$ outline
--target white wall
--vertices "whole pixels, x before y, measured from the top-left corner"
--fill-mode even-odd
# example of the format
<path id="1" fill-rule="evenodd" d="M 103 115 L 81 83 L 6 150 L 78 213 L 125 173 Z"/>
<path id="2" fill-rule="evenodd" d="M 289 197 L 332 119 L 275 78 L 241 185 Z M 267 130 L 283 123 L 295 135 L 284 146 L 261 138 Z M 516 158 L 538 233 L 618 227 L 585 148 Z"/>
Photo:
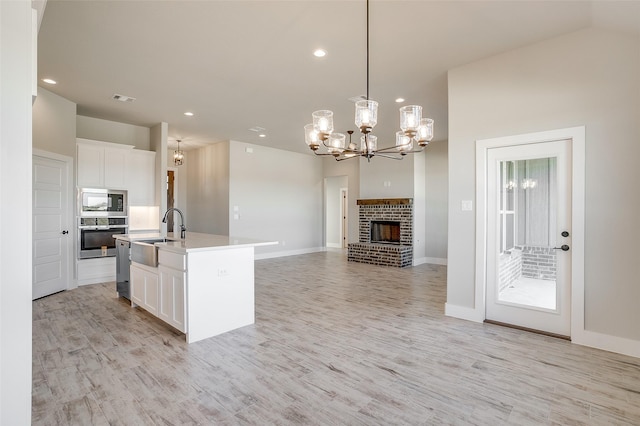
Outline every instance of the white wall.
<path id="1" fill-rule="evenodd" d="M 32 61 L 32 14 L 30 1 L 0 1 L 0 425 L 27 425 L 31 423 L 32 325 L 32 230 L 31 226 L 32 214 L 31 194 L 32 168 L 32 72 L 34 65 Z"/>
<path id="2" fill-rule="evenodd" d="M 425 151 L 425 237 L 425 255 L 429 263 L 447 264 L 447 214 L 448 184 L 447 141 L 436 141 L 429 144 Z"/>
<path id="3" fill-rule="evenodd" d="M 640 205 L 640 166 L 640 39 L 593 29 L 586 29 L 469 64 L 449 71 L 449 228 L 447 304 L 474 308 L 475 212 L 461 212 L 460 200 L 475 200 L 475 140 L 586 125 L 585 329 L 607 335 L 640 341 L 640 261 L 640 228 L 636 222 Z"/>
<path id="4" fill-rule="evenodd" d="M 186 205 L 186 226 L 188 231 L 222 235 L 229 235 L 229 168 L 230 156 L 229 152 L 230 146 L 229 142 L 221 142 L 194 150 L 185 151 L 185 160 L 180 170 L 187 172 L 181 176 L 186 176 L 187 182 Z"/>
<path id="5" fill-rule="evenodd" d="M 45 89 L 38 87 L 38 95 L 33 105 L 33 148 L 39 149 L 49 152 L 56 153 L 74 158 L 76 157 L 76 104 Z"/>
<path id="6" fill-rule="evenodd" d="M 234 236 L 281 241 L 279 246 L 261 247 L 256 249 L 256 255 L 293 254 L 323 249 L 323 186 L 322 161 L 311 155 L 295 153 L 241 142 L 231 141 L 230 146 L 230 165 L 229 198 L 230 218 L 229 235 Z M 247 147 L 253 151 L 247 153 Z M 237 212 L 238 219 L 233 218 Z"/>
<path id="7" fill-rule="evenodd" d="M 134 145 L 136 149 L 147 150 L 152 150 L 150 140 L 150 128 L 107 120 L 78 115 L 76 122 L 76 133 L 78 138 L 83 138 L 114 143 L 129 145 Z"/>

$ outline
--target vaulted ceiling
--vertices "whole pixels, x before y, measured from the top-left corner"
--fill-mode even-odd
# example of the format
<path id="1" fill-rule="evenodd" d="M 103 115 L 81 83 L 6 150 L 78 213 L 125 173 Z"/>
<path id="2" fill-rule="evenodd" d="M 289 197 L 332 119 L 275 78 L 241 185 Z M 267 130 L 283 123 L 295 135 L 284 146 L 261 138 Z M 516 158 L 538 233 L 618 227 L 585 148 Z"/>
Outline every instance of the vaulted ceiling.
<path id="1" fill-rule="evenodd" d="M 365 1 L 291 1 L 126 1 L 70 1 L 48 0 L 39 34 L 38 57 L 38 78 L 53 78 L 58 84 L 41 86 L 77 104 L 78 114 L 144 126 L 168 122 L 170 138 L 183 140 L 185 149 L 229 139 L 306 153 L 303 129 L 316 109 L 334 110 L 336 131 L 353 129 L 354 106 L 349 98 L 366 94 L 366 74 Z M 430 1 L 372 0 L 370 4 L 370 97 L 380 103 L 379 123 L 374 132 L 383 146 L 393 142 L 392 138 L 399 125 L 397 97 L 406 98 L 405 104 L 422 104 L 425 115 L 435 119 L 435 140 L 447 140 L 447 70 L 492 55 L 591 26 L 621 31 L 640 36 L 640 1 Z M 112 99 L 114 93 L 136 98 L 135 102 L 119 102 Z M 328 52 L 324 58 L 316 58 L 311 53 L 318 47 Z M 266 137 L 260 138 L 255 128 L 263 128 Z M 192 117 L 184 116 L 185 111 L 194 112 Z"/>

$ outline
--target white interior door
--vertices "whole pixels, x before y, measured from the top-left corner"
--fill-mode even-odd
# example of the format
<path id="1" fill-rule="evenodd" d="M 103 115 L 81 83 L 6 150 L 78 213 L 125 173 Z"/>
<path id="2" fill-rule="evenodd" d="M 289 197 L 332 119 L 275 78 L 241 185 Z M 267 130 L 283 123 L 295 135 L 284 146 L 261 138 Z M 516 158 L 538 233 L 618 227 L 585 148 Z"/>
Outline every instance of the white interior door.
<path id="1" fill-rule="evenodd" d="M 69 166 L 67 162 L 34 155 L 33 162 L 33 300 L 38 298 L 67 289 L 69 281 L 69 245 L 72 244 L 70 228 L 70 214 L 68 208 L 68 184 Z"/>
<path id="2" fill-rule="evenodd" d="M 559 140 L 531 144 L 492 148 L 487 152 L 487 252 L 486 319 L 570 337 L 571 323 L 571 247 L 571 140 Z"/>

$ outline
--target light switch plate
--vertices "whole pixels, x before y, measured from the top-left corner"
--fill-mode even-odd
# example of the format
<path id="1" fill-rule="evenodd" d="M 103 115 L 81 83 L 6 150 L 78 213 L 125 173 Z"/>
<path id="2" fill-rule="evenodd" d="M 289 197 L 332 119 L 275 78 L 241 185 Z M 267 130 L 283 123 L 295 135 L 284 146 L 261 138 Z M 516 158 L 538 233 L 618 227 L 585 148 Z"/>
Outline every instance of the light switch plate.
<path id="1" fill-rule="evenodd" d="M 461 203 L 461 210 L 464 211 L 472 211 L 473 209 L 473 204 L 472 200 L 462 200 Z"/>

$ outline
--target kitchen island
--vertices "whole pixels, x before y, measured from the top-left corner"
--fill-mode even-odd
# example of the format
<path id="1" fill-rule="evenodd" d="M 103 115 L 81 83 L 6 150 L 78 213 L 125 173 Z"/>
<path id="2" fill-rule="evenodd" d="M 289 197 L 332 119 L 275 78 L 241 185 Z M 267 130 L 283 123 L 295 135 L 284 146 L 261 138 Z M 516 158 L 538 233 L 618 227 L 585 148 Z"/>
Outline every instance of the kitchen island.
<path id="1" fill-rule="evenodd" d="M 157 255 L 157 262 L 137 262 L 133 256 L 130 269 L 131 303 L 146 310 L 185 334 L 187 342 L 191 343 L 251 324 L 255 322 L 254 273 L 254 247 L 272 245 L 278 243 L 243 238 L 187 232 L 184 240 L 168 237 L 167 241 L 153 242 Z M 132 242 L 167 238 L 157 234 L 126 234 L 116 236 L 117 239 Z"/>

